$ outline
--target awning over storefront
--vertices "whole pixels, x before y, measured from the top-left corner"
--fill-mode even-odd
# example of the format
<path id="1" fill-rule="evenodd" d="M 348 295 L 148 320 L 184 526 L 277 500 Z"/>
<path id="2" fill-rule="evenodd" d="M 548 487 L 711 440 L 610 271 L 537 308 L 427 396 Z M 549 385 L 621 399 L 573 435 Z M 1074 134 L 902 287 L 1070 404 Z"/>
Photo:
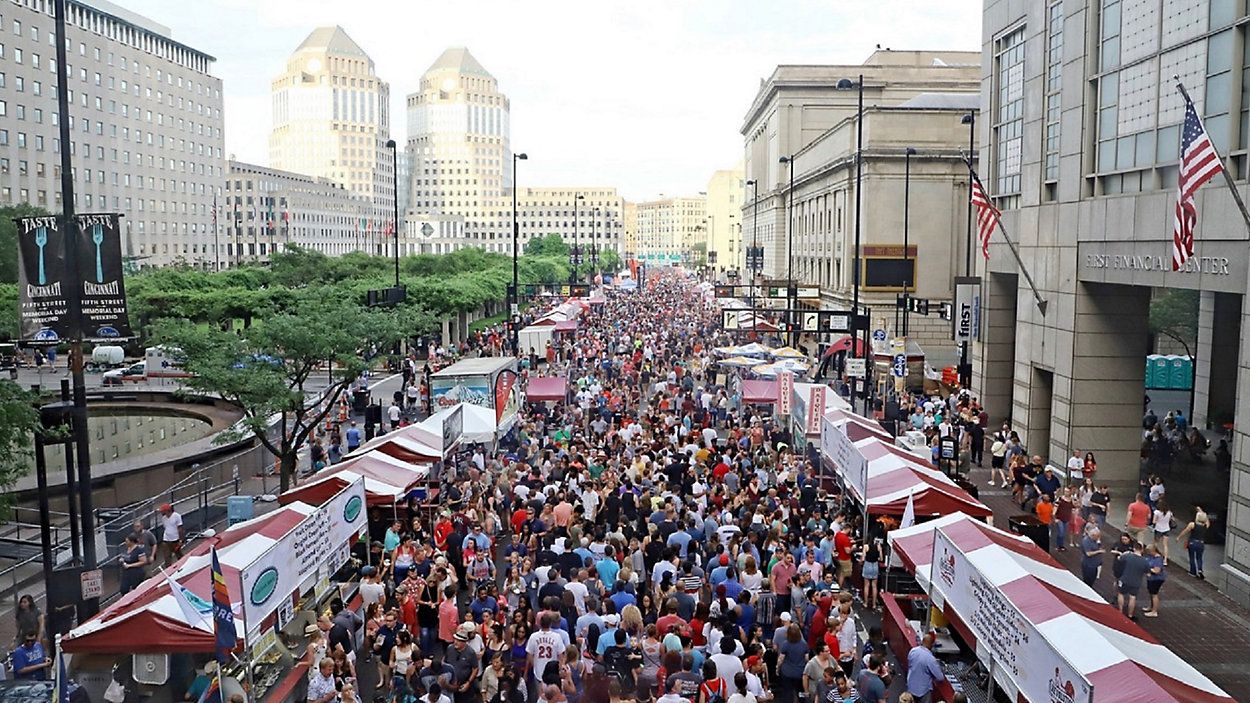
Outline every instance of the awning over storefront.
<path id="1" fill-rule="evenodd" d="M 742 382 L 742 402 L 750 404 L 767 404 L 776 403 L 778 396 L 778 382 L 774 380 L 750 380 Z"/>
<path id="2" fill-rule="evenodd" d="M 567 380 L 562 377 L 537 377 L 530 380 L 526 392 L 526 399 L 531 402 L 545 402 L 550 401 L 555 402 L 565 400 L 567 393 Z"/>
<path id="3" fill-rule="evenodd" d="M 987 657 L 1017 656 L 1037 676 L 1016 678 L 1008 665 L 995 667 L 996 680 L 1012 694 L 1033 701 L 1049 701 L 1046 691 L 1092 687 L 1092 703 L 1127 703 L 1222 702 L 1234 699 L 1114 608 L 1032 541 L 983 523 L 963 514 L 953 514 L 888 533 L 890 544 L 903 563 L 972 647 Z M 1078 689 L 1075 701 L 1085 700 Z"/>

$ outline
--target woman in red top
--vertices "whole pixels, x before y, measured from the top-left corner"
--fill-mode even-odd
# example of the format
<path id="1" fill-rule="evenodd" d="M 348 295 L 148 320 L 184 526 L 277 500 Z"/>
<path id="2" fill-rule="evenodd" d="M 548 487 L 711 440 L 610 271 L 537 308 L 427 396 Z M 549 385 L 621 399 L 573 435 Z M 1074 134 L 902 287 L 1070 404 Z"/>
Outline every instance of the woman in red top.
<path id="1" fill-rule="evenodd" d="M 709 606 L 705 603 L 699 603 L 689 624 L 690 634 L 692 644 L 697 648 L 701 648 L 706 646 L 706 638 L 704 634 L 704 627 L 708 620 L 709 614 Z"/>

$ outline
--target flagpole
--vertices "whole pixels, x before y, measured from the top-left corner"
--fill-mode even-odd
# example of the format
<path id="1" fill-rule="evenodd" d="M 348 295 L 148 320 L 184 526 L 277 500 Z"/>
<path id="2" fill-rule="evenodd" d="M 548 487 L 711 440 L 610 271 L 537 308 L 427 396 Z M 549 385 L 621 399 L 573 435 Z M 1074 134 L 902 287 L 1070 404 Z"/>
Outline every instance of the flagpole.
<path id="1" fill-rule="evenodd" d="M 1250 230 L 1250 212 L 1239 192 L 1231 175 L 1218 151 L 1213 149 L 1214 151 L 1226 184 L 1235 202 L 1239 209 L 1248 230 Z M 1180 79 L 1178 75 L 1174 74 L 1173 78 L 1176 82 L 1176 85 L 1178 90 L 1187 104 L 1191 104 L 1192 101 L 1183 83 Z"/>
<path id="2" fill-rule="evenodd" d="M 1040 313 L 1045 317 L 1048 301 L 1043 299 L 1022 259 L 1015 243 L 1011 240 L 1002 224 L 1001 217 L 996 219 L 997 228 L 1001 233 L 1016 261 L 1020 270 L 1029 286 L 1034 297 Z M 970 176 L 986 195 L 988 198 L 988 193 L 972 166 L 968 156 L 964 154 L 963 159 L 969 171 Z"/>

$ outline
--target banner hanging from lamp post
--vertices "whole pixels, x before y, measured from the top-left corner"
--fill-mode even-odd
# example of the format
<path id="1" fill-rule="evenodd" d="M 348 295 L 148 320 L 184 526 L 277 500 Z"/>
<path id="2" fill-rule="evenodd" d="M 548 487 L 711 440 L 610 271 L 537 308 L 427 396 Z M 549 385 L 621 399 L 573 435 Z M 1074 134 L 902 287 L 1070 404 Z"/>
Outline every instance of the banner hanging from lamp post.
<path id="1" fill-rule="evenodd" d="M 128 319 L 123 277 L 120 217 L 115 213 L 77 215 L 77 260 L 81 283 L 82 335 L 89 340 L 128 338 L 133 336 Z"/>
<path id="2" fill-rule="evenodd" d="M 118 339 L 132 336 L 127 313 L 123 278 L 121 239 L 118 213 L 76 215 L 77 237 L 73 243 L 78 272 L 76 279 L 71 281 L 66 259 L 66 233 L 58 216 L 44 216 L 17 218 L 19 270 L 19 315 L 20 337 L 24 343 L 53 344 L 74 338 L 80 333 L 84 339 Z M 81 307 L 81 330 L 76 329 L 72 306 L 75 292 Z"/>
<path id="3" fill-rule="evenodd" d="M 18 244 L 19 332 L 21 341 L 38 344 L 54 344 L 74 337 L 66 277 L 64 232 L 60 218 L 56 216 L 15 218 Z"/>

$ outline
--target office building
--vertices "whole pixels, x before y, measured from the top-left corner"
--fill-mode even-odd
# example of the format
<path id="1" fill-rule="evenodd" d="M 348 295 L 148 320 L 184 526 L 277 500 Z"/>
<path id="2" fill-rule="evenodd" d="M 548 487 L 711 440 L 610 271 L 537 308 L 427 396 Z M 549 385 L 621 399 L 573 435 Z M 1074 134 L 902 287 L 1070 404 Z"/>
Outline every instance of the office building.
<path id="1" fill-rule="evenodd" d="M 980 55 L 971 52 L 878 50 L 863 65 L 780 65 L 761 85 L 740 131 L 745 139 L 745 178 L 758 184 L 746 187 L 741 212 L 744 246 L 764 247 L 763 278 L 819 285 L 822 292 L 821 307 L 848 310 L 854 294 L 856 147 L 862 120 L 861 304 L 873 308 L 873 325 L 898 333 L 894 315 L 896 297 L 908 282 L 911 294 L 936 301 L 951 299 L 953 276 L 961 273 L 966 257 L 968 173 L 961 156 L 968 151 L 970 129 L 961 119 L 976 108 L 980 83 Z M 937 316 L 913 319 L 908 329 L 936 362 L 943 364 L 956 358 L 948 324 Z M 857 114 L 858 80 L 863 75 L 864 109 L 862 117 Z M 904 195 L 909 189 L 910 218 L 904 227 Z M 906 149 L 915 149 L 908 180 Z M 847 89 L 837 89 L 841 79 L 853 84 Z M 781 157 L 793 157 L 793 164 L 781 163 Z M 794 188 L 791 207 L 791 168 Z"/>
<path id="2" fill-rule="evenodd" d="M 733 169 L 725 169 L 714 172 L 707 185 L 706 195 L 707 209 L 707 236 L 705 246 L 708 265 L 718 280 L 736 279 L 744 268 L 745 251 L 741 245 L 742 236 L 741 221 L 744 187 L 743 167 L 741 163 Z"/>
<path id="3" fill-rule="evenodd" d="M 982 181 L 1003 214 L 1004 231 L 1019 245 L 1023 271 L 998 232 L 991 240 L 989 262 L 976 264 L 984 283 L 973 384 L 995 418 L 1009 417 L 1030 451 L 1061 465 L 1075 449 L 1098 458 L 1097 482 L 1112 485 L 1112 515 L 1119 514 L 1138 486 L 1144 398 L 1160 417 L 1180 409 L 1194 426 L 1230 434 L 1231 465 L 1226 472 L 1177 455 L 1166 495 L 1181 525 L 1190 519 L 1194 503 L 1222 518 L 1216 529 L 1226 542 L 1207 548 L 1205 576 L 1238 602 L 1250 603 L 1250 433 L 1237 415 L 1238 399 L 1250 396 L 1250 346 L 1243 342 L 1250 257 L 1245 222 L 1220 175 L 1195 194 L 1197 217 L 1195 256 L 1174 272 L 1171 264 L 1180 139 L 1185 105 L 1172 76 L 1186 85 L 1214 145 L 1224 155 L 1237 189 L 1246 199 L 1250 114 L 1244 87 L 1250 75 L 1245 4 L 1210 0 L 1094 0 L 1076 3 L 988 0 L 984 5 L 981 109 L 993 118 L 980 121 Z M 1192 377 L 1182 369 L 1178 391 L 1161 388 L 1158 373 L 1146 378 L 1146 355 L 1162 349 L 1164 335 L 1151 336 L 1151 306 L 1181 291 L 1197 299 L 1190 317 L 1197 332 L 1188 342 L 1197 362 Z M 1023 273 L 1030 273 L 1046 306 L 1043 313 Z M 1158 458 L 1146 463 L 1147 470 L 1159 470 Z"/>
<path id="4" fill-rule="evenodd" d="M 271 81 L 273 125 L 269 140 L 271 168 L 335 181 L 373 204 L 370 228 L 383 233 L 391 231 L 395 193 L 392 151 L 384 146 L 390 137 L 389 85 L 376 75 L 374 61 L 340 26 L 315 28 L 288 59 L 286 70 Z"/>
<path id="5" fill-rule="evenodd" d="M 123 252 L 132 267 L 157 266 L 178 262 L 200 266 L 211 265 L 215 257 L 212 222 L 213 197 L 224 175 L 221 81 L 210 74 L 215 58 L 173 39 L 171 29 L 103 0 L 93 0 L 88 4 L 68 3 L 66 35 L 76 212 L 117 212 L 123 214 Z M 0 205 L 27 203 L 56 212 L 61 211 L 60 146 L 57 110 L 53 3 L 49 0 L 28 0 L 0 5 Z"/>
<path id="6" fill-rule="evenodd" d="M 264 260 L 292 244 L 333 257 L 353 251 L 377 251 L 377 232 L 366 232 L 367 219 L 373 214 L 373 203 L 332 180 L 308 176 L 231 160 L 228 165 L 222 204 L 219 208 L 220 241 L 225 248 L 223 267 Z"/>
<path id="7" fill-rule="evenodd" d="M 705 196 L 690 197 L 675 197 L 637 203 L 637 231 L 635 237 L 636 257 L 652 266 L 677 265 L 700 267 L 706 264 L 705 251 L 701 247 L 706 243 L 707 203 Z"/>

